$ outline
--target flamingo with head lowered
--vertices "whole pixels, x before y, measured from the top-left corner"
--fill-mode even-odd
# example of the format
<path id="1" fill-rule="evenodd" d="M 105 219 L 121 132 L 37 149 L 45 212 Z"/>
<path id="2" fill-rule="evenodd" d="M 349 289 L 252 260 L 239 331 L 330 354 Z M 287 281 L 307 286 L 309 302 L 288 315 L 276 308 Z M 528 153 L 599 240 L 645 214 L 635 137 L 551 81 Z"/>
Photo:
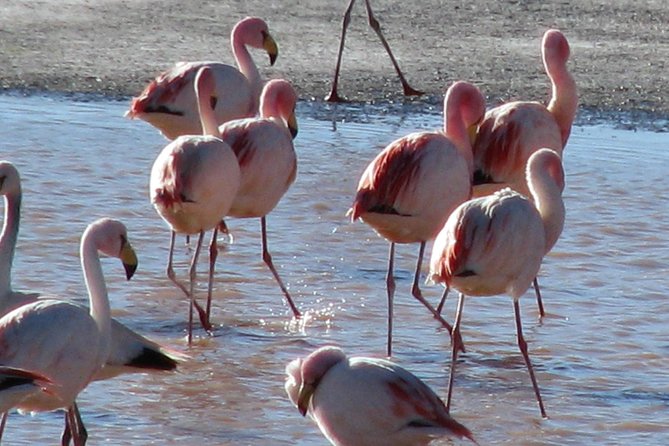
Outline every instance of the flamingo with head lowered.
<path id="1" fill-rule="evenodd" d="M 430 265 L 430 279 L 460 291 L 453 331 L 459 331 L 465 295 L 474 296 L 490 296 L 506 293 L 513 298 L 518 345 L 527 367 L 533 386 L 542 417 L 547 417 L 527 349 L 527 344 L 523 336 L 519 300 L 535 278 L 543 258 L 553 245 L 562 231 L 565 215 L 562 193 L 564 186 L 564 174 L 560 156 L 552 149 L 542 149 L 533 153 L 527 164 L 526 174 L 532 200 L 508 188 L 487 196 L 467 201 L 454 210 L 434 242 Z M 457 339 L 454 338 L 448 394 L 446 406 L 450 406 L 458 350 Z"/>
<path id="2" fill-rule="evenodd" d="M 350 213 L 352 220 L 361 219 L 390 242 L 390 247 L 387 276 L 388 322 L 387 353 L 391 356 L 393 302 L 395 286 L 393 271 L 395 243 L 419 243 L 420 247 L 414 277 L 412 295 L 430 310 L 450 332 L 452 328 L 423 297 L 419 287 L 420 271 L 426 243 L 435 237 L 446 221 L 452 210 L 471 196 L 472 156 L 469 134 L 470 128 L 479 123 L 485 111 L 485 101 L 480 91 L 474 85 L 464 82 L 456 82 L 447 90 L 444 101 L 444 131 L 413 133 L 392 142 L 370 163 L 362 175 Z"/>
<path id="3" fill-rule="evenodd" d="M 217 92 L 217 101 L 212 104 L 218 124 L 234 119 L 255 116 L 258 111 L 262 82 L 259 72 L 246 46 L 265 50 L 269 55 L 272 66 L 278 55 L 278 48 L 269 31 L 267 24 L 261 18 L 247 17 L 236 24 L 231 33 L 232 50 L 237 64 L 237 68 L 227 64 L 209 61 L 189 62 L 180 62 L 154 79 L 138 97 L 133 98 L 130 108 L 126 113 L 127 117 L 145 120 L 159 130 L 168 140 L 183 135 L 203 134 L 194 88 L 196 74 L 203 67 L 208 67 L 216 78 Z"/>

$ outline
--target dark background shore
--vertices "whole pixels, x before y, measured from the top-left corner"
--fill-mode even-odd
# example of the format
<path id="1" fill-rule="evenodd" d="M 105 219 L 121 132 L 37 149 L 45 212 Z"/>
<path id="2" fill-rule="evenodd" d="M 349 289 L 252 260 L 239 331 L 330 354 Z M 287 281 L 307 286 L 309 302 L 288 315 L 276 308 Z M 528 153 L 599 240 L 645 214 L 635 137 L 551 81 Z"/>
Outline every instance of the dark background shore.
<path id="1" fill-rule="evenodd" d="M 297 88 L 303 100 L 322 100 L 329 90 L 339 41 L 341 18 L 348 0 L 151 1 L 147 0 L 3 0 L 0 10 L 0 88 L 63 92 L 97 93 L 113 97 L 137 95 L 152 77 L 179 60 L 218 60 L 234 64 L 229 43 L 229 31 L 238 20 L 249 14 L 265 18 L 281 50 L 275 66 L 271 68 L 263 52 L 252 52 L 264 78 L 287 77 Z M 519 99 L 545 100 L 551 91 L 540 60 L 540 39 L 548 27 L 560 28 L 570 40 L 572 55 L 569 66 L 578 82 L 582 108 L 607 112 L 645 112 L 661 118 L 669 116 L 669 29 L 669 4 L 662 0 L 636 2 L 628 0 L 552 2 L 520 1 L 419 1 L 420 8 L 400 0 L 372 0 L 373 9 L 411 85 L 428 93 L 414 102 L 440 103 L 445 88 L 455 80 L 468 80 L 478 85 L 493 105 L 502 100 Z M 364 0 L 358 0 L 354 8 L 343 63 L 340 94 L 355 102 L 402 100 L 398 79 L 377 37 L 367 24 Z"/>

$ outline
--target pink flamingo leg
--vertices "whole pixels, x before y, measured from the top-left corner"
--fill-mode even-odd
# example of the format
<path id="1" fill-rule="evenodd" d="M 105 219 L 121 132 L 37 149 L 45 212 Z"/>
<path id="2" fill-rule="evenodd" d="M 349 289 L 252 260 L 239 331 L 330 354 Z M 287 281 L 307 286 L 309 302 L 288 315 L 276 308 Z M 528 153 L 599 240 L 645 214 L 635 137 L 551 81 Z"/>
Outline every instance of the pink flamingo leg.
<path id="1" fill-rule="evenodd" d="M 386 277 L 388 308 L 388 316 L 387 347 L 387 355 L 388 357 L 392 356 L 392 341 L 393 319 L 393 310 L 395 287 L 396 289 L 393 271 L 394 269 L 394 255 L 395 243 L 391 241 L 389 252 L 388 268 Z"/>
<path id="2" fill-rule="evenodd" d="M 262 258 L 269 268 L 280 287 L 293 313 L 295 318 L 300 318 L 301 314 L 295 305 L 287 289 L 278 274 L 273 264 L 271 255 L 268 250 L 267 244 L 266 223 L 266 218 L 264 215 L 261 219 Z"/>
<path id="3" fill-rule="evenodd" d="M 218 256 L 217 237 L 219 225 L 213 229 L 211 240 L 209 247 L 209 265 L 208 288 L 206 310 L 205 315 L 206 323 L 211 328 L 210 317 L 213 286 L 214 274 L 216 260 Z"/>
<path id="4" fill-rule="evenodd" d="M 464 351 L 464 345 L 459 332 L 454 332 L 451 326 L 440 314 L 423 296 L 418 284 L 420 279 L 420 272 L 425 249 L 426 242 L 422 241 L 420 245 L 412 289 L 412 295 L 430 311 L 433 315 L 448 331 L 454 345 L 456 345 Z"/>
<path id="5" fill-rule="evenodd" d="M 449 285 L 446 284 L 445 288 L 439 303 L 436 309 L 440 314 L 441 314 L 449 293 L 450 289 Z"/>
<path id="6" fill-rule="evenodd" d="M 398 75 L 404 91 L 404 95 L 408 96 L 413 95 L 421 95 L 425 93 L 415 89 L 410 86 L 406 80 L 381 30 L 380 24 L 374 16 L 369 0 L 365 0 L 369 25 L 376 33 L 390 58 L 393 65 Z M 330 93 L 323 99 L 328 102 L 345 102 L 338 94 L 338 81 L 341 67 L 341 63 L 345 40 L 346 32 L 350 22 L 351 10 L 356 0 L 351 0 L 348 5 L 345 11 L 342 23 L 342 28 L 334 76 Z"/>
<path id="7" fill-rule="evenodd" d="M 448 391 L 446 405 L 447 412 L 450 412 L 451 399 L 452 395 L 452 391 L 454 382 L 455 370 L 458 352 L 459 349 L 456 341 L 454 339 L 452 349 L 452 357 L 451 364 L 448 387 Z M 458 333 L 460 332 L 460 328 L 463 306 L 464 308 L 464 299 L 465 297 L 463 293 L 460 293 L 453 328 Z"/>
<path id="8" fill-rule="evenodd" d="M 541 293 L 538 281 L 539 280 L 535 277 L 534 282 L 533 280 L 533 285 L 535 292 L 539 311 L 540 317 L 540 319 L 544 317 L 545 315 L 544 307 L 543 305 Z"/>
<path id="9" fill-rule="evenodd" d="M 8 412 L 4 412 L 1 417 L 0 420 L 0 443 L 2 438 L 2 437 L 8 416 Z"/>
<path id="10" fill-rule="evenodd" d="M 397 73 L 403 88 L 404 96 L 410 96 L 412 95 L 417 96 L 422 95 L 425 93 L 411 87 L 406 80 L 390 48 L 390 47 L 382 33 L 380 25 L 378 21 L 374 16 L 369 0 L 365 0 L 369 24 L 380 39 Z"/>
<path id="11" fill-rule="evenodd" d="M 80 414 L 76 401 L 66 412 L 65 417 L 65 427 L 61 439 L 61 446 L 69 446 L 71 440 L 73 440 L 74 446 L 85 446 L 88 436 L 88 434 Z"/>
<path id="12" fill-rule="evenodd" d="M 544 418 L 548 418 L 546 414 L 532 365 L 528 354 L 527 345 L 522 333 L 522 325 L 519 304 L 518 300 L 514 300 L 514 307 L 518 345 L 526 364 L 533 386 L 542 417 Z"/>

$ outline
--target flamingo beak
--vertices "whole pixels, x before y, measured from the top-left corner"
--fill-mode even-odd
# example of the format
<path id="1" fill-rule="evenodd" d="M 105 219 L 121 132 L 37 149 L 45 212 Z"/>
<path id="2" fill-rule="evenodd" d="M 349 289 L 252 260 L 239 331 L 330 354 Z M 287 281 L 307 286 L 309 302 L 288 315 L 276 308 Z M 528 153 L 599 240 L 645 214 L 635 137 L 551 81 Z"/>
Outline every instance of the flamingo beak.
<path id="1" fill-rule="evenodd" d="M 275 41 L 269 33 L 263 31 L 263 49 L 268 53 L 270 60 L 270 65 L 273 66 L 278 56 L 278 47 Z"/>
<path id="2" fill-rule="evenodd" d="M 293 139 L 295 139 L 298 134 L 298 125 L 294 110 L 293 111 L 290 115 L 287 121 L 287 125 Z"/>
<path id="3" fill-rule="evenodd" d="M 124 236 L 122 239 L 122 246 L 121 251 L 119 257 L 123 264 L 126 274 L 127 281 L 133 277 L 138 265 L 138 260 L 135 251 Z"/>
<path id="4" fill-rule="evenodd" d="M 299 411 L 302 416 L 306 416 L 313 394 L 316 388 L 313 384 L 308 384 L 304 383 L 300 389 L 298 396 L 297 402 L 297 406 Z"/>

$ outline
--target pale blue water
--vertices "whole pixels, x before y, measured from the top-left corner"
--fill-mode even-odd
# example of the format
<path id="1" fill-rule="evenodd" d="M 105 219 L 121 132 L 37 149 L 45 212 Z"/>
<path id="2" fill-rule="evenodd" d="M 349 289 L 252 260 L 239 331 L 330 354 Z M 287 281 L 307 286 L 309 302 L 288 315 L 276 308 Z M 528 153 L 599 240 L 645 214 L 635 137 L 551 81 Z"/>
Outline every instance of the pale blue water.
<path id="1" fill-rule="evenodd" d="M 114 311 L 127 325 L 193 356 L 178 373 L 128 376 L 91 385 L 78 399 L 93 444 L 326 445 L 316 426 L 291 406 L 283 390 L 283 368 L 292 359 L 329 342 L 343 346 L 350 354 L 385 354 L 386 307 L 384 279 L 388 244 L 362 223 L 350 224 L 345 216 L 363 168 L 385 144 L 411 131 L 442 126 L 438 110 L 418 115 L 417 108 L 341 107 L 301 104 L 298 110 L 301 131 L 296 141 L 299 163 L 298 179 L 269 219 L 269 241 L 276 265 L 301 309 L 309 314 L 304 324 L 290 323 L 290 312 L 260 257 L 258 221 L 229 220 L 236 241 L 217 261 L 214 321 L 221 325 L 213 338 L 204 338 L 189 350 L 184 341 L 187 303 L 164 275 L 169 231 L 148 202 L 149 167 L 166 142 L 150 125 L 122 118 L 127 102 L 81 102 L 55 97 L 0 96 L 0 158 L 15 162 L 24 180 L 23 218 L 14 269 L 15 289 L 47 290 L 82 299 L 86 296 L 77 257 L 79 236 L 88 222 L 106 215 L 125 221 L 141 262 L 136 278 L 126 283 L 116 262 L 103 261 Z M 452 414 L 471 429 L 482 445 L 669 444 L 669 253 L 668 134 L 614 129 L 612 125 L 576 126 L 565 152 L 567 221 L 561 239 L 545 261 L 540 278 L 548 317 L 539 323 L 531 289 L 522 302 L 526 337 L 550 420 L 541 420 L 529 380 L 516 344 L 511 301 L 506 297 L 468 300 L 462 330 L 469 351 L 460 358 Z M 395 359 L 445 396 L 450 350 L 448 338 L 409 295 L 417 246 L 398 247 L 395 340 Z M 11 416 L 5 434 L 7 445 L 57 444 L 62 424 L 62 414 L 43 414 L 33 417 Z M 184 277 L 188 257 L 183 247 L 178 254 L 178 272 Z M 425 296 L 436 302 L 442 289 L 425 285 Z M 625 122 L 627 127 L 644 128 L 643 123 Z M 448 318 L 452 320 L 454 301 L 449 301 Z"/>

